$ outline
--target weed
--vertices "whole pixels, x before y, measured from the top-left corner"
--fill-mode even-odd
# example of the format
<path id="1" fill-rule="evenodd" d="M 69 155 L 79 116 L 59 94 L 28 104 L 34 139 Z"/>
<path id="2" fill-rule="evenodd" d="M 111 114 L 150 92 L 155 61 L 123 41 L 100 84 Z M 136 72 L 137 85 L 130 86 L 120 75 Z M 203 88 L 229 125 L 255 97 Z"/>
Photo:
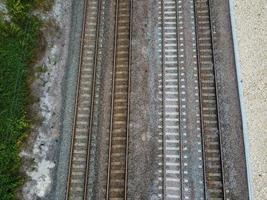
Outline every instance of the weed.
<path id="1" fill-rule="evenodd" d="M 31 69 L 30 64 L 37 53 L 37 45 L 40 33 L 41 22 L 36 17 L 31 14 L 33 10 L 39 6 L 46 5 L 43 7 L 49 9 L 52 5 L 45 4 L 49 1 L 41 0 L 5 0 L 6 7 L 8 11 L 8 16 L 10 17 L 10 21 L 5 21 L 3 16 L 0 16 L 0 196 L 1 200 L 10 200 L 15 199 L 15 190 L 22 184 L 24 179 L 21 175 L 19 171 L 21 164 L 21 160 L 19 156 L 20 148 L 30 129 L 30 123 L 29 114 L 27 113 L 29 100 L 29 88 L 27 83 L 29 71 Z"/>

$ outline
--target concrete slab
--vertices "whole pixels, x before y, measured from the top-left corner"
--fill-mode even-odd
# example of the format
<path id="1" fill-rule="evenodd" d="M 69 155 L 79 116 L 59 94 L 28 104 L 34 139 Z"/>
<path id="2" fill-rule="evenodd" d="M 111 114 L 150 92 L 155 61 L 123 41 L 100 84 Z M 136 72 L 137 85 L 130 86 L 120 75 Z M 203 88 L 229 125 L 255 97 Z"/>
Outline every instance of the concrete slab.
<path id="1" fill-rule="evenodd" d="M 267 120 L 267 63 L 267 45 L 266 41 L 267 37 L 267 2 L 263 0 L 247 1 L 249 0 L 236 0 L 234 8 L 236 20 L 236 29 L 240 62 L 241 80 L 243 84 L 244 98 L 244 105 L 247 118 L 249 147 L 249 153 L 251 169 L 253 192 L 253 196 L 255 200 L 260 200 L 267 199 L 267 150 L 266 146 L 267 142 L 267 124 L 265 123 Z"/>

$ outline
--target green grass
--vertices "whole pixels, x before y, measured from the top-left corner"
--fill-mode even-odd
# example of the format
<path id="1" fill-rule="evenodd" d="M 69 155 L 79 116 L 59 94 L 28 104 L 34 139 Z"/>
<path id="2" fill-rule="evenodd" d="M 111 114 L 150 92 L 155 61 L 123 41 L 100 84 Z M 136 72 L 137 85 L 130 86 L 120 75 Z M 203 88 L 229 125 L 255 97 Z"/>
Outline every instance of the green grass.
<path id="1" fill-rule="evenodd" d="M 4 21 L 3 15 L 0 15 L 0 200 L 9 200 L 16 199 L 16 190 L 23 182 L 24 177 L 20 173 L 21 160 L 18 154 L 19 154 L 20 148 L 30 129 L 30 121 L 28 111 L 29 98 L 30 94 L 29 87 L 27 82 L 31 64 L 37 53 L 37 46 L 39 38 L 39 31 L 41 23 L 38 19 L 31 14 L 33 9 L 41 6 L 42 0 L 5 0 L 10 21 Z M 44 3 L 48 1 L 43 0 Z"/>

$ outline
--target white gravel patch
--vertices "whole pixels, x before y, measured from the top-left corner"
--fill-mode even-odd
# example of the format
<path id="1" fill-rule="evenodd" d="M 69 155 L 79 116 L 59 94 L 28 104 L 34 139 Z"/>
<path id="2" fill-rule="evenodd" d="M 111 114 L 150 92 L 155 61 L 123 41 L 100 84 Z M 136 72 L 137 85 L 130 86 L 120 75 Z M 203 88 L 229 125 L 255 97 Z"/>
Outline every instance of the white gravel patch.
<path id="1" fill-rule="evenodd" d="M 7 10 L 5 4 L 0 0 L 0 12 L 1 12 L 5 14 L 7 13 Z"/>
<path id="2" fill-rule="evenodd" d="M 0 0 L 0 17 L 2 15 L 4 20 L 9 21 L 10 21 L 10 17 L 8 15 L 8 11 L 5 4 L 4 5 L 3 0 Z"/>

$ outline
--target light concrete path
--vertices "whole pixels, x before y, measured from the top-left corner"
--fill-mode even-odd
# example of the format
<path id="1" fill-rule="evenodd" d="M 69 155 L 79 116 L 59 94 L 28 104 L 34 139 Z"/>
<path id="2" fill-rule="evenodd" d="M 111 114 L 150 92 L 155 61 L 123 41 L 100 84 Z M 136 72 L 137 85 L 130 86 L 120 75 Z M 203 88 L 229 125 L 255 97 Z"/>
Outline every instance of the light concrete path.
<path id="1" fill-rule="evenodd" d="M 251 172 L 253 184 L 253 195 L 255 200 L 267 200 L 267 0 L 236 0 L 235 2 L 236 30 L 238 42 L 239 50 L 240 64 L 241 78 L 243 82 L 244 98 L 245 111 L 247 116 L 248 128 L 248 134 L 250 153 L 249 152 L 251 167 Z"/>

